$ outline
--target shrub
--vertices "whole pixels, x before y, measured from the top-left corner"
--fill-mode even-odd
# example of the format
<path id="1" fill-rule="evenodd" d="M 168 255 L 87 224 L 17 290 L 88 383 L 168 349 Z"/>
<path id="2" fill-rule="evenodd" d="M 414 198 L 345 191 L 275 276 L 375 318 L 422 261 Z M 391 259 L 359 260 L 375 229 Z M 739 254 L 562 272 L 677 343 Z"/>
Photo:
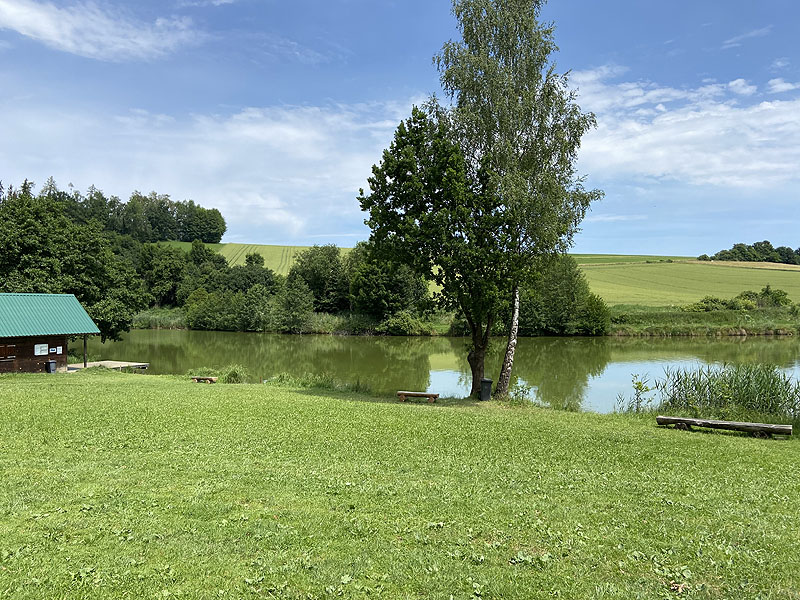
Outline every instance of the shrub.
<path id="1" fill-rule="evenodd" d="M 600 297 L 590 292 L 589 285 L 573 257 L 562 255 L 548 260 L 544 265 L 538 277 L 532 286 L 520 290 L 520 335 L 601 335 L 606 333 L 611 319 L 608 308 Z"/>
<path id="2" fill-rule="evenodd" d="M 419 319 L 408 311 L 401 311 L 384 320 L 377 328 L 377 332 L 389 335 L 406 336 L 416 335 L 422 327 Z"/>
<path id="3" fill-rule="evenodd" d="M 586 299 L 585 304 L 579 318 L 578 325 L 579 332 L 588 335 L 604 335 L 609 329 L 611 322 L 611 316 L 610 311 L 604 300 L 594 293 L 590 293 Z"/>
<path id="4" fill-rule="evenodd" d="M 249 372 L 245 367 L 239 364 L 233 364 L 224 368 L 220 373 L 218 382 L 226 384 L 237 384 L 246 383 L 249 377 Z"/>

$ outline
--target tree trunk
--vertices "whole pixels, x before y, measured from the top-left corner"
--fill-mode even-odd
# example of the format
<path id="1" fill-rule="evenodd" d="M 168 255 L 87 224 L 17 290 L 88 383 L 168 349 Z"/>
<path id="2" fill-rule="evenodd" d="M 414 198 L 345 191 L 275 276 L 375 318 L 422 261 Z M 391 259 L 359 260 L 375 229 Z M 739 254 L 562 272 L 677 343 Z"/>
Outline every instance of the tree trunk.
<path id="1" fill-rule="evenodd" d="M 472 383 L 470 395 L 475 398 L 480 398 L 481 386 L 481 381 L 484 377 L 485 370 L 484 365 L 489 342 L 489 338 L 493 322 L 492 318 L 488 318 L 484 330 L 480 324 L 474 322 L 470 316 L 466 315 L 472 334 L 472 347 L 468 354 L 468 363 L 470 364 L 472 376 Z"/>
<path id="2" fill-rule="evenodd" d="M 519 311 L 520 305 L 519 290 L 519 286 L 515 285 L 513 289 L 512 312 L 511 324 L 509 332 L 507 347 L 495 391 L 495 395 L 502 397 L 508 394 L 512 369 L 517 342 L 519 325 Z"/>
<path id="3" fill-rule="evenodd" d="M 477 398 L 480 398 L 481 386 L 481 381 L 484 376 L 484 365 L 486 350 L 486 348 L 479 348 L 473 343 L 473 347 L 468 354 L 468 361 L 471 367 L 472 379 L 472 384 L 470 396 Z"/>

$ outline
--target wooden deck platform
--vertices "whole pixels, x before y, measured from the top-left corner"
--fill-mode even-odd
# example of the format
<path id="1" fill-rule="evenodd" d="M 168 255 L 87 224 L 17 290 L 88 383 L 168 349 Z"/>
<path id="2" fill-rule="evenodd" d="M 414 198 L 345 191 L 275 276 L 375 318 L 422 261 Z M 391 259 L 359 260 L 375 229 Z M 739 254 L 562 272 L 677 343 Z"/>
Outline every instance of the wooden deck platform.
<path id="1" fill-rule="evenodd" d="M 102 361 L 93 361 L 87 363 L 87 368 L 94 367 L 103 367 L 116 370 L 131 369 L 146 369 L 149 367 L 149 363 L 139 362 L 131 362 L 119 361 L 106 360 Z M 83 363 L 76 363 L 74 364 L 70 364 L 66 367 L 68 372 L 75 372 L 84 368 Z"/>

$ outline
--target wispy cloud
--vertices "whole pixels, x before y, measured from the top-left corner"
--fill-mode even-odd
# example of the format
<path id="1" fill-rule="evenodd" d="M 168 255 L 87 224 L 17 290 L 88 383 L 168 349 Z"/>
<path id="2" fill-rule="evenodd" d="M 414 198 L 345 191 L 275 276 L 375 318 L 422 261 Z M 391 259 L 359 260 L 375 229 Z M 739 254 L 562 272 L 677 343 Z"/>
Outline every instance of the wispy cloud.
<path id="1" fill-rule="evenodd" d="M 777 78 L 769 80 L 768 84 L 769 88 L 769 92 L 774 94 L 778 93 L 782 93 L 795 90 L 800 89 L 800 82 L 794 83 L 788 82 L 781 78 Z"/>
<path id="2" fill-rule="evenodd" d="M 150 23 L 141 21 L 127 14 L 106 9 L 93 2 L 81 2 L 63 8 L 48 2 L 39 2 L 32 0 L 0 0 L 0 29 L 11 30 L 58 50 L 90 58 L 109 61 L 149 60 L 171 53 L 181 47 L 201 41 L 205 36 L 193 27 L 192 21 L 185 17 L 171 17 L 159 18 Z"/>
<path id="3" fill-rule="evenodd" d="M 216 7 L 235 3 L 238 0 L 178 0 L 177 6 L 180 8 L 203 7 L 212 6 Z"/>
<path id="4" fill-rule="evenodd" d="M 585 218 L 585 222 L 597 222 L 601 223 L 614 222 L 623 222 L 647 220 L 647 215 L 591 215 Z"/>
<path id="5" fill-rule="evenodd" d="M 732 188 L 772 188 L 790 182 L 800 182 L 800 173 L 795 166 L 800 163 L 800 121 L 795 116 L 800 113 L 800 99 L 743 104 L 743 100 L 753 96 L 748 83 L 740 79 L 725 84 L 707 83 L 695 88 L 672 88 L 645 81 L 616 83 L 614 74 L 621 69 L 600 68 L 593 71 L 576 73 L 573 81 L 584 83 L 579 86 L 581 106 L 597 113 L 598 128 L 585 136 L 581 154 L 581 167 L 593 177 L 608 178 L 627 178 L 641 181 L 666 180 L 697 185 L 710 185 Z M 774 82 L 771 86 L 780 88 L 782 82 Z"/>
<path id="6" fill-rule="evenodd" d="M 762 37 L 770 34 L 774 26 L 770 25 L 768 26 L 752 30 L 737 36 L 731 38 L 722 42 L 722 50 L 741 46 L 743 41 L 753 38 Z"/>
<path id="7" fill-rule="evenodd" d="M 771 65 L 770 68 L 775 71 L 784 69 L 791 64 L 788 58 L 782 57 L 774 60 Z"/>

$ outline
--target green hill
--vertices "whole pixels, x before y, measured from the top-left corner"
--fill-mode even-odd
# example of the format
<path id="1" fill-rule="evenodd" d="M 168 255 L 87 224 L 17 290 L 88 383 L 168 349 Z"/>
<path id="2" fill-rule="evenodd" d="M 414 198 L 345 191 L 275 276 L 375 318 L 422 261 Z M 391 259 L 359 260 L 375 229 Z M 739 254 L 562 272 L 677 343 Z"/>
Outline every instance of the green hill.
<path id="1" fill-rule="evenodd" d="M 574 254 L 574 258 L 578 261 L 593 290 L 609 304 L 636 304 L 648 306 L 661 306 L 680 305 L 695 302 L 708 295 L 732 297 L 747 289 L 758 290 L 766 285 L 785 290 L 795 303 L 800 301 L 800 267 L 771 263 L 702 262 L 687 257 L 646 255 Z M 246 254 L 258 253 L 265 257 L 265 265 L 277 273 L 287 274 L 297 255 L 309 247 L 229 243 L 208 245 L 224 256 L 231 265 L 244 264 Z M 173 246 L 189 250 L 192 244 L 185 242 L 167 242 Z"/>

